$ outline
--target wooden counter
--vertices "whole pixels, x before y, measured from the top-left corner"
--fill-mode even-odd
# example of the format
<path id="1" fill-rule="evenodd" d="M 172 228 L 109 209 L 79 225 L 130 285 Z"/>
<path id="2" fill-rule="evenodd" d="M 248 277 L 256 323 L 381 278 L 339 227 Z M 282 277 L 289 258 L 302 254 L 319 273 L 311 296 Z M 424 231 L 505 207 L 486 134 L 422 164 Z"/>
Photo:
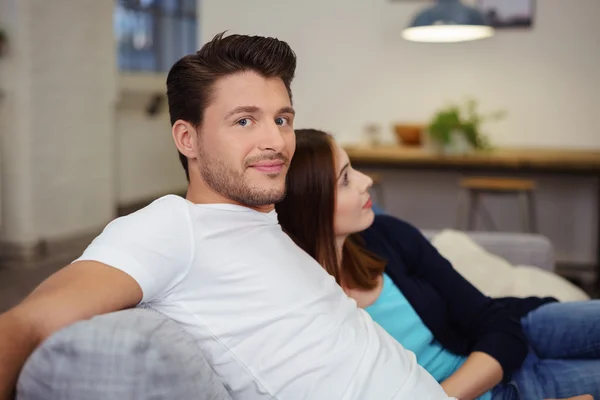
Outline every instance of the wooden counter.
<path id="1" fill-rule="evenodd" d="M 595 269 L 596 281 L 596 290 L 600 293 L 600 150 L 571 150 L 549 149 L 498 148 L 487 152 L 477 152 L 462 156 L 446 156 L 421 148 L 413 148 L 390 145 L 377 147 L 351 146 L 343 147 L 347 152 L 353 166 L 359 169 L 364 167 L 406 170 L 431 170 L 465 172 L 488 172 L 512 174 L 529 173 L 581 176 L 589 176 L 597 178 L 598 194 L 598 209 L 596 222 L 598 234 Z"/>
<path id="2" fill-rule="evenodd" d="M 540 149 L 499 148 L 484 152 L 475 152 L 469 155 L 457 156 L 446 156 L 421 148 L 400 147 L 391 145 L 374 147 L 356 146 L 344 146 L 353 165 L 365 165 L 381 167 L 414 168 L 434 168 L 449 167 L 453 169 L 484 169 L 526 171 L 600 174 L 600 150 L 574 150 Z"/>

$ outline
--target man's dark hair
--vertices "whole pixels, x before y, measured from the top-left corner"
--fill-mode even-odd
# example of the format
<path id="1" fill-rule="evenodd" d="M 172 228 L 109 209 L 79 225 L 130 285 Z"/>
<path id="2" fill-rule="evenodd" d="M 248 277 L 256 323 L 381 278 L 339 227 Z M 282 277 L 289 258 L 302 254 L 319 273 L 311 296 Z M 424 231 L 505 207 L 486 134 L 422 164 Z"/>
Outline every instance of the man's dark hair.
<path id="1" fill-rule="evenodd" d="M 280 78 L 283 82 L 291 99 L 291 83 L 295 74 L 296 62 L 296 56 L 287 43 L 274 38 L 257 36 L 237 35 L 224 36 L 224 33 L 219 33 L 196 53 L 185 56 L 175 63 L 170 70 L 167 79 L 167 94 L 171 124 L 181 119 L 190 123 L 196 127 L 200 126 L 203 120 L 204 112 L 212 99 L 215 82 L 220 79 L 229 75 L 247 71 L 253 71 L 266 78 Z M 188 158 L 179 152 L 180 160 L 189 182 Z"/>

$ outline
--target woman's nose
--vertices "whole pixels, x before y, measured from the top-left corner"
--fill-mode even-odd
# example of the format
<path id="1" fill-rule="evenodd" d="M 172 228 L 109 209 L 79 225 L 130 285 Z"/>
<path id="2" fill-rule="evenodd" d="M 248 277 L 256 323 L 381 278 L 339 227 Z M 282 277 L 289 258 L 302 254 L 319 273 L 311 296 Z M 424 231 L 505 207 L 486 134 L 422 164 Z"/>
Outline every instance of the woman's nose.
<path id="1" fill-rule="evenodd" d="M 373 179 L 369 175 L 361 173 L 361 174 L 363 178 L 363 191 L 368 191 L 373 185 Z"/>

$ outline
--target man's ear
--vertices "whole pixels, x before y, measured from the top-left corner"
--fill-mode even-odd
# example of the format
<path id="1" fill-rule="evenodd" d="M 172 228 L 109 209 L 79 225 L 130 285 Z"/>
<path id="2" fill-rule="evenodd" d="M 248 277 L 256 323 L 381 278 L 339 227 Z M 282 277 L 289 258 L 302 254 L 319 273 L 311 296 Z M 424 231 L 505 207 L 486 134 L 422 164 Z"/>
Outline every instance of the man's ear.
<path id="1" fill-rule="evenodd" d="M 192 159 L 196 158 L 197 138 L 197 134 L 196 130 L 189 122 L 181 120 L 177 120 L 174 124 L 172 128 L 172 135 L 176 146 L 180 153 L 181 153 L 188 158 Z"/>

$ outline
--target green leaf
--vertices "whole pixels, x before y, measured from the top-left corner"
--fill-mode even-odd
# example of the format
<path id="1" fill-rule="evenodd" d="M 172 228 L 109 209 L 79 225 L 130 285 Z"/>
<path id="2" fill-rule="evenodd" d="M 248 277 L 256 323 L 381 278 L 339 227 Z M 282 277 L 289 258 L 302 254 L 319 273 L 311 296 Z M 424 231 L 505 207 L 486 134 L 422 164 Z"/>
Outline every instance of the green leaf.
<path id="1" fill-rule="evenodd" d="M 481 132 L 481 125 L 487 121 L 498 120 L 503 118 L 507 115 L 505 111 L 498 111 L 485 115 L 478 112 L 478 102 L 470 97 L 464 103 L 462 107 L 458 105 L 452 104 L 437 111 L 431 120 L 428 126 L 428 134 L 434 140 L 444 145 L 450 144 L 453 131 L 461 132 L 472 146 L 477 149 L 490 149 L 491 145 L 489 139 Z"/>

